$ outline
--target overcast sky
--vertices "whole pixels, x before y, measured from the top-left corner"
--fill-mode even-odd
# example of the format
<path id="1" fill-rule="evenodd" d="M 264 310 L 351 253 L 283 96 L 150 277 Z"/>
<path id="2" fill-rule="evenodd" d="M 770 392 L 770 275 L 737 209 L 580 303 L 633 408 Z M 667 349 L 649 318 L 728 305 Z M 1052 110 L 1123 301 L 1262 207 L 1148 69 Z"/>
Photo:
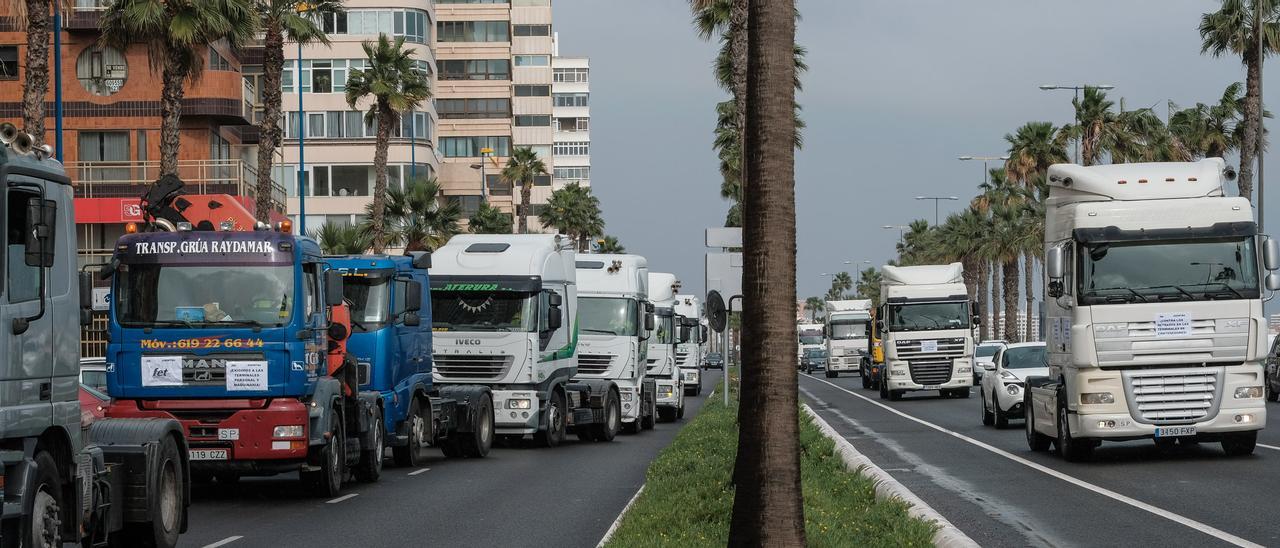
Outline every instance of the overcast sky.
<path id="1" fill-rule="evenodd" d="M 897 231 L 880 228 L 934 216 L 932 203 L 913 200 L 918 195 L 972 197 L 983 173 L 980 163 L 957 161 L 957 155 L 1002 155 L 1008 147 L 1002 137 L 1026 121 L 1045 120 L 1060 124 L 1071 121 L 1071 91 L 1039 91 L 1041 83 L 1116 85 L 1111 97 L 1131 109 L 1155 106 L 1163 118 L 1167 99 L 1184 106 L 1216 101 L 1228 83 L 1245 79 L 1239 59 L 1202 56 L 1197 28 L 1200 15 L 1220 4 L 1210 0 L 1073 0 L 1069 2 L 914 0 L 797 0 L 803 16 L 796 39 L 809 50 L 804 92 L 805 148 L 797 154 L 798 297 L 823 294 L 830 282 L 819 274 L 848 269 L 842 262 L 870 260 L 878 265 L 893 257 Z M 717 162 L 711 146 L 715 104 L 728 96 L 714 84 L 710 66 L 717 46 L 700 41 L 692 28 L 686 0 L 553 0 L 561 54 L 591 56 L 593 188 L 602 201 L 609 234 L 617 235 L 629 251 L 647 256 L 651 270 L 676 272 L 690 292 L 702 292 L 703 228 L 722 225 L 728 204 L 719 198 Z M 1263 98 L 1277 98 L 1280 66 L 1273 60 Z M 1273 227 L 1280 223 L 1280 186 L 1266 196 Z M 1280 181 L 1280 164 L 1269 164 L 1270 181 Z M 943 202 L 942 217 L 964 202 Z"/>

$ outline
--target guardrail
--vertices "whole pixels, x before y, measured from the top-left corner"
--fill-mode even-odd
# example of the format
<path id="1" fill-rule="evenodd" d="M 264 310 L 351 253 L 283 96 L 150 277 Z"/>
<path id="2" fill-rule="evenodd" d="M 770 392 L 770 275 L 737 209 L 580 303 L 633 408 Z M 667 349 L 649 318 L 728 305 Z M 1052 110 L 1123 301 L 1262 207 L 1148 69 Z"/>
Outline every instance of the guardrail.
<path id="1" fill-rule="evenodd" d="M 139 197 L 160 177 L 159 161 L 127 162 L 68 162 L 65 168 L 75 183 L 75 196 L 81 198 L 100 198 Z M 239 159 L 221 160 L 178 161 L 178 176 L 186 183 L 188 192 L 196 194 L 223 194 L 256 198 L 258 173 L 255 167 Z M 271 199 L 274 210 L 284 212 L 286 191 L 279 182 L 273 181 Z"/>

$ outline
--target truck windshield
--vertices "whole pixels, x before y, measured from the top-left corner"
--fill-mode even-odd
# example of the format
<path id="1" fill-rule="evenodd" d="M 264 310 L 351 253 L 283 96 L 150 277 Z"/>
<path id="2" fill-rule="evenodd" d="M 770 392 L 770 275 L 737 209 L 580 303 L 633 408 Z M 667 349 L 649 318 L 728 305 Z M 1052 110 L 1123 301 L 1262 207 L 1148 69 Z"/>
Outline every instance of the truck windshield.
<path id="1" fill-rule="evenodd" d="M 349 303 L 352 322 L 352 328 L 354 332 L 364 332 L 377 330 L 388 321 L 390 310 L 390 290 L 389 278 L 384 276 L 344 276 L 344 298 Z"/>
<path id="2" fill-rule="evenodd" d="M 578 319 L 581 331 L 590 334 L 599 334 L 621 336 L 635 336 L 637 332 L 637 304 L 635 300 L 625 298 L 581 297 L 578 301 Z"/>
<path id="3" fill-rule="evenodd" d="M 831 325 L 831 339 L 836 340 L 846 340 L 867 337 L 867 323 L 865 319 L 858 321 L 845 321 L 833 322 Z"/>
<path id="4" fill-rule="evenodd" d="M 655 317 L 656 339 L 656 344 L 675 344 L 674 321 L 674 315 L 668 315 L 666 316 L 658 315 Z"/>
<path id="5" fill-rule="evenodd" d="M 1048 367 L 1046 351 L 1046 346 L 1039 346 L 1018 347 L 1005 349 L 1002 359 L 1002 367 L 1008 369 L 1037 368 L 1043 368 Z"/>
<path id="6" fill-rule="evenodd" d="M 969 321 L 968 302 L 926 302 L 893 304 L 889 304 L 889 321 L 887 327 L 889 331 L 905 331 L 951 329 L 959 329 L 968 327 Z"/>
<path id="7" fill-rule="evenodd" d="M 537 318 L 536 307 L 537 300 L 534 295 L 522 292 L 488 291 L 453 291 L 431 290 L 433 329 L 437 331 L 470 331 L 529 332 L 536 331 Z"/>
<path id="8" fill-rule="evenodd" d="M 195 327 L 213 324 L 269 325 L 282 326 L 290 322 L 294 298 L 294 268 L 289 265 L 205 266 L 185 265 L 135 264 L 122 266 L 118 274 L 118 288 L 112 294 L 117 297 L 117 317 L 123 327 Z"/>
<path id="9" fill-rule="evenodd" d="M 1260 295 L 1256 255 L 1253 237 L 1215 240 L 1103 243 L 1085 246 L 1080 259 L 1080 302 L 1087 305 L 1118 304 L 1143 302 L 1236 299 L 1257 299 Z"/>
<path id="10" fill-rule="evenodd" d="M 798 332 L 799 345 L 816 345 L 823 344 L 824 341 L 822 332 L 819 330 L 806 329 Z"/>

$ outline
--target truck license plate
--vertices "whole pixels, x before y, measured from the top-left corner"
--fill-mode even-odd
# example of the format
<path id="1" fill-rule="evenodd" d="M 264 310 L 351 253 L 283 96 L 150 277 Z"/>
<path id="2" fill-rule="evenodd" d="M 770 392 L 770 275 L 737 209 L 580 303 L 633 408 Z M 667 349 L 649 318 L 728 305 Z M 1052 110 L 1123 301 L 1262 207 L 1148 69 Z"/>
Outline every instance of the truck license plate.
<path id="1" fill-rule="evenodd" d="M 189 458 L 193 461 L 203 461 L 228 460 L 228 450 L 224 449 L 191 449 L 189 452 Z"/>
<path id="2" fill-rule="evenodd" d="M 941 385 L 924 385 L 923 389 L 926 390 L 937 390 L 941 389 Z"/>
<path id="3" fill-rule="evenodd" d="M 239 440 L 239 428 L 222 428 L 218 430 L 218 440 L 233 441 Z"/>
<path id="4" fill-rule="evenodd" d="M 1195 426 L 1173 426 L 1171 427 L 1161 427 L 1155 429 L 1155 438 L 1179 437 L 1194 436 L 1197 434 Z"/>

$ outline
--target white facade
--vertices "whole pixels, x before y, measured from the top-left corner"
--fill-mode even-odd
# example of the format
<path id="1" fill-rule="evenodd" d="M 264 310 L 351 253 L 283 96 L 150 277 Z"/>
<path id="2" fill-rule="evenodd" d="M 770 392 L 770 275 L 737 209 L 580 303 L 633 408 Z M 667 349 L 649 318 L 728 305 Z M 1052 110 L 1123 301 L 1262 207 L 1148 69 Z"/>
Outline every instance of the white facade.
<path id="1" fill-rule="evenodd" d="M 590 91 L 589 86 L 590 74 L 589 57 L 567 57 L 559 55 L 559 42 L 557 34 L 555 45 L 555 55 L 552 60 L 553 76 L 553 98 L 552 123 L 554 134 L 554 158 L 553 188 L 558 189 L 576 181 L 583 186 L 590 186 Z"/>

